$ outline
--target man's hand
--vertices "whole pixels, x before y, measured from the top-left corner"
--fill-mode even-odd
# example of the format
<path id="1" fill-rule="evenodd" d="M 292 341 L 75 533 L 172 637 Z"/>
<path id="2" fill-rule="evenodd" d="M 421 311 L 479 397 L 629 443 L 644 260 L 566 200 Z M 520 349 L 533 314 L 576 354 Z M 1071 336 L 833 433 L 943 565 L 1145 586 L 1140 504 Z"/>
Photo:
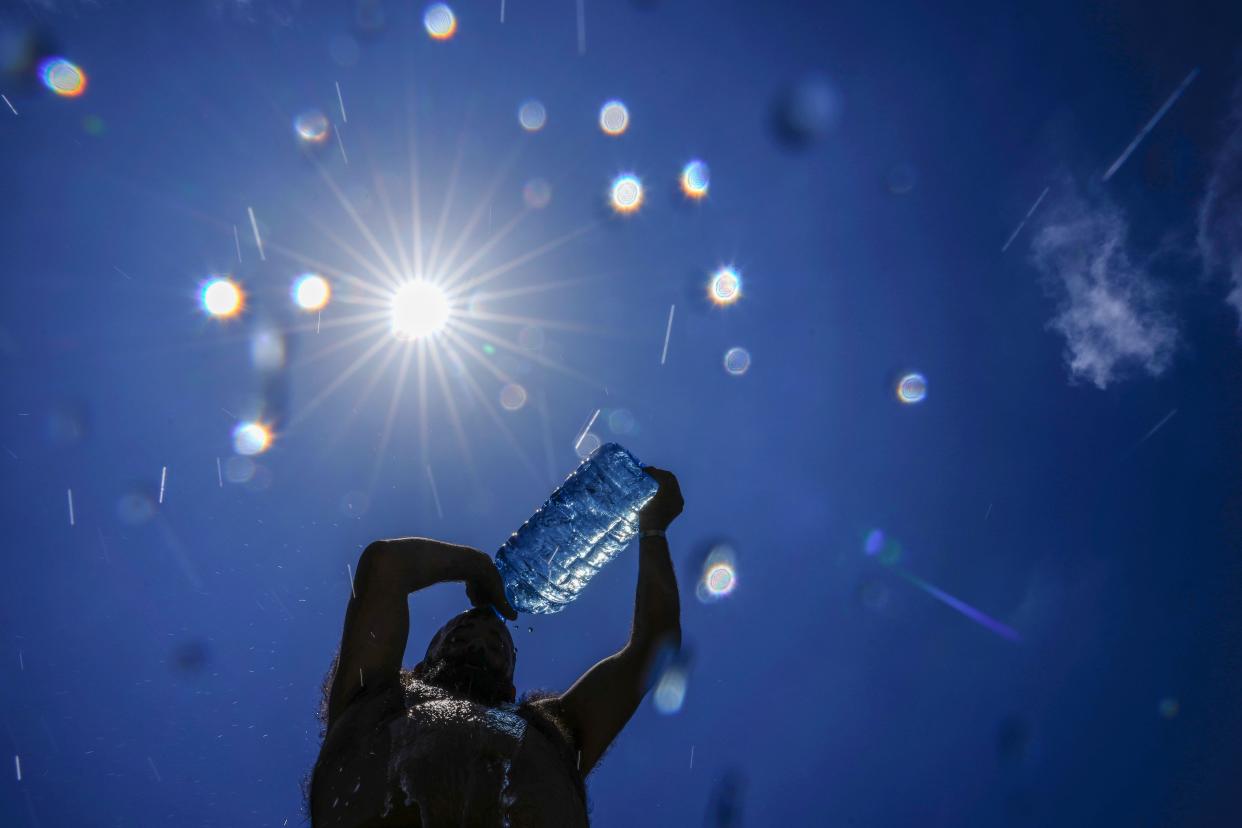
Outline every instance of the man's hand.
<path id="1" fill-rule="evenodd" d="M 406 595 L 439 583 L 465 582 L 467 597 L 473 606 L 494 606 L 499 613 L 513 621 L 518 615 L 505 598 L 502 579 L 489 555 L 471 547 L 424 538 L 405 538 L 375 542 L 368 547 L 360 561 L 357 579 L 364 588 L 376 580 L 384 581 L 384 587 L 393 586 Z"/>
<path id="2" fill-rule="evenodd" d="M 503 581 L 491 557 L 477 550 L 472 550 L 478 553 L 478 558 L 470 565 L 465 578 L 467 597 L 474 607 L 492 606 L 506 618 L 511 621 L 516 620 L 518 614 L 509 603 L 505 595 Z"/>
<path id="3" fill-rule="evenodd" d="M 666 530 L 673 520 L 681 514 L 684 504 L 678 481 L 671 472 L 648 465 L 644 470 L 660 484 L 656 494 L 642 509 L 639 514 L 640 531 L 653 530 Z"/>

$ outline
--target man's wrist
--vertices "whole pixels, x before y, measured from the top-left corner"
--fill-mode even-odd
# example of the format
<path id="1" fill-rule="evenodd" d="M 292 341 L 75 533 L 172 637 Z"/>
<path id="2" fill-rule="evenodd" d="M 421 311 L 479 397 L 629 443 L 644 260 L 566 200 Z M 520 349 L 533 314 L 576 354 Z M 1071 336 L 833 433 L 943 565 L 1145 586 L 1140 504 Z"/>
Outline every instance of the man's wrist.
<path id="1" fill-rule="evenodd" d="M 662 539 L 666 539 L 666 530 L 665 528 L 653 526 L 647 527 L 640 526 L 639 533 L 640 541 L 652 537 L 657 537 Z"/>

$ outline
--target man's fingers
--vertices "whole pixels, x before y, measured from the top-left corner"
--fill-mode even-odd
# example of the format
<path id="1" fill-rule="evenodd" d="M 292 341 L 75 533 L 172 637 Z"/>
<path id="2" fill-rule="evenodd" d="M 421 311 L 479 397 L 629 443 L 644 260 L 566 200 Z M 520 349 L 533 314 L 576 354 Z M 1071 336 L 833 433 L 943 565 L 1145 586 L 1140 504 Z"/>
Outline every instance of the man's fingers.
<path id="1" fill-rule="evenodd" d="M 516 620 L 517 613 L 508 601 L 504 591 L 502 580 L 497 572 L 494 579 L 489 579 L 490 593 L 492 598 L 491 602 L 501 614 L 511 621 Z"/>
<path id="2" fill-rule="evenodd" d="M 482 578 L 467 582 L 466 587 L 467 598 L 474 607 L 492 606 L 502 615 L 511 621 L 517 618 L 518 614 L 506 599 L 502 580 L 498 572 L 493 568 Z"/>

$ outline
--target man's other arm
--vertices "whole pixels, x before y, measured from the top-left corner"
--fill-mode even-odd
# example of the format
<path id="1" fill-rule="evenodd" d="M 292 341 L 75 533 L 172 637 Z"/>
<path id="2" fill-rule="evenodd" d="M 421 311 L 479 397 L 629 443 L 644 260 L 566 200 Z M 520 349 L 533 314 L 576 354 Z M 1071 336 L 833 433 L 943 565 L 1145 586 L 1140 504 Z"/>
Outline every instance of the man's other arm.
<path id="1" fill-rule="evenodd" d="M 373 542 L 365 549 L 359 559 L 350 600 L 346 611 L 340 651 L 328 703 L 328 730 L 342 713 L 363 692 L 387 686 L 397 680 L 409 632 L 408 597 L 411 593 L 440 582 L 465 580 L 472 603 L 491 603 L 512 619 L 517 615 L 505 601 L 498 575 L 486 554 L 472 548 L 421 538 L 403 538 Z"/>
<path id="2" fill-rule="evenodd" d="M 590 668 L 557 702 L 558 714 L 573 733 L 580 752 L 579 769 L 584 776 L 588 774 L 632 716 L 644 696 L 649 672 L 656 656 L 663 647 L 679 648 L 681 640 L 679 596 L 668 544 L 663 536 L 649 535 L 640 539 L 640 559 L 633 622 L 629 640 L 621 650 Z M 640 515 L 641 531 L 665 529 L 682 509 L 682 499 L 676 479 L 671 473 L 649 467 L 648 472 L 661 483 L 660 491 Z"/>

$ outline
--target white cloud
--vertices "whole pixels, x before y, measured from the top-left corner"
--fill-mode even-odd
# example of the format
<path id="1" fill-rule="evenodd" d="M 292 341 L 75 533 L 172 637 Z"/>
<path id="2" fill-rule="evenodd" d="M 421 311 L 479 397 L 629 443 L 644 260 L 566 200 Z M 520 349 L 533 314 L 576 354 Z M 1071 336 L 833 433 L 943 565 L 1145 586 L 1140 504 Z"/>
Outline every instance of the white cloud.
<path id="1" fill-rule="evenodd" d="M 1048 326 L 1065 337 L 1067 363 L 1073 379 L 1084 379 L 1103 389 L 1137 367 L 1156 377 L 1170 366 L 1178 340 L 1176 320 L 1162 306 L 1162 292 L 1143 265 L 1134 262 L 1127 246 L 1128 222 L 1119 209 L 1102 197 L 1089 202 L 1070 184 L 1063 187 L 1048 211 L 1048 219 L 1031 243 L 1032 260 L 1044 277 L 1046 289 L 1057 302 L 1057 312 Z"/>
<path id="2" fill-rule="evenodd" d="M 1239 331 L 1242 332 L 1242 87 L 1236 95 L 1230 122 L 1230 131 L 1216 158 L 1199 211 L 1197 239 L 1199 251 L 1208 274 L 1227 272 L 1232 284 L 1227 300 L 1239 314 Z"/>

